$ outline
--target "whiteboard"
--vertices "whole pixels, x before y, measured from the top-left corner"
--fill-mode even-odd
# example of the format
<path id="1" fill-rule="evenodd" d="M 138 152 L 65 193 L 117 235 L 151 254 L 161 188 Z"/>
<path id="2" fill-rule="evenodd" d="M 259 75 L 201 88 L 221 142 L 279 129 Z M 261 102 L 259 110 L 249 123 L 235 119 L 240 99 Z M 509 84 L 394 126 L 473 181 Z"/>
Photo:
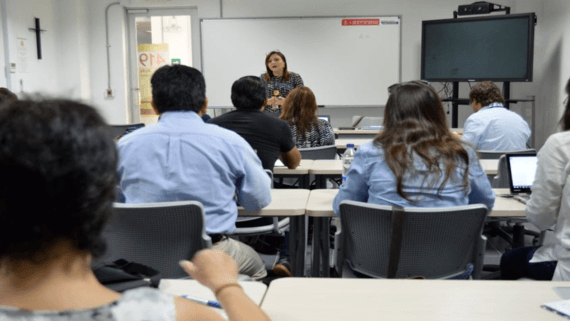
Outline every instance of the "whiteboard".
<path id="1" fill-rule="evenodd" d="M 400 40 L 401 28 L 400 17 L 360 17 L 356 18 L 336 17 L 223 19 L 201 19 L 202 71 L 205 77 L 210 108 L 218 108 L 231 107 L 231 87 L 234 81 L 246 75 L 259 76 L 266 71 L 264 63 L 266 54 L 274 50 L 280 50 L 286 57 L 288 70 L 300 74 L 306 86 L 310 87 L 315 94 L 318 104 L 328 107 L 361 107 L 384 106 L 388 97 L 387 87 L 400 81 Z"/>

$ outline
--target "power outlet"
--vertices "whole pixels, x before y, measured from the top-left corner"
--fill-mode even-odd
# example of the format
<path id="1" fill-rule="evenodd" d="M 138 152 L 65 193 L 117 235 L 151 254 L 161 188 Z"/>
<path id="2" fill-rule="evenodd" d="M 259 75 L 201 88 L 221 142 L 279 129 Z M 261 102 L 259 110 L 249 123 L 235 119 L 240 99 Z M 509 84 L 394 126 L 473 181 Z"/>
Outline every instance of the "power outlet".
<path id="1" fill-rule="evenodd" d="M 104 94 L 104 98 L 107 99 L 114 99 L 115 95 L 114 90 L 112 89 L 105 89 Z"/>

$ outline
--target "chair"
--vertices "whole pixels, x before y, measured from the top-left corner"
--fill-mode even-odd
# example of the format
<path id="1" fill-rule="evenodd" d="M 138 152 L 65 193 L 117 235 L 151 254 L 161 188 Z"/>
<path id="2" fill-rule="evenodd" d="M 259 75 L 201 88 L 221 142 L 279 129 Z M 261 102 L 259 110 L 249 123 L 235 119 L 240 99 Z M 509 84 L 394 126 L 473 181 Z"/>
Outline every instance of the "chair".
<path id="1" fill-rule="evenodd" d="M 474 279 L 479 279 L 483 263 L 486 239 L 481 233 L 488 210 L 483 204 L 478 204 L 447 208 L 402 208 L 396 215 L 404 214 L 402 228 L 401 249 L 398 256 L 397 249 L 393 258 L 396 267 L 394 277 L 403 278 L 414 276 L 423 276 L 429 279 L 440 279 L 457 277 L 466 274 L 472 266 Z M 393 226 L 392 207 L 352 201 L 343 201 L 340 205 L 340 214 L 341 226 L 335 237 L 337 246 L 336 253 L 336 270 L 344 276 L 350 276 L 350 270 L 375 278 L 384 278 L 388 277 L 389 251 Z"/>
<path id="2" fill-rule="evenodd" d="M 114 204 L 115 213 L 108 223 L 103 232 L 103 236 L 107 244 L 107 251 L 97 262 L 105 262 L 123 259 L 146 265 L 160 271 L 163 278 L 178 278 L 188 276 L 177 263 L 183 259 L 190 260 L 198 250 L 212 247 L 211 238 L 205 233 L 205 218 L 204 209 L 201 203 L 197 201 L 181 201 L 175 202 L 136 204 L 126 204 L 118 203 Z"/>
<path id="3" fill-rule="evenodd" d="M 138 123 L 136 124 L 115 125 L 110 125 L 110 131 L 109 135 L 114 139 L 114 138 L 123 136 L 129 129 L 138 129 L 145 126 L 145 124 L 143 123 Z"/>
<path id="4" fill-rule="evenodd" d="M 503 155 L 507 153 L 518 153 L 523 154 L 536 153 L 536 149 L 523 149 L 525 150 L 504 151 L 499 151 L 479 150 L 477 152 L 478 154 L 480 159 L 498 159 Z"/>
<path id="5" fill-rule="evenodd" d="M 249 216 L 245 217 L 238 217 L 236 224 L 237 226 L 232 235 L 238 237 L 238 238 L 252 236 L 267 235 L 284 236 L 288 230 L 290 221 L 289 217 L 270 217 Z M 271 270 L 278 261 L 279 257 L 278 253 L 275 255 L 262 255 L 260 254 L 266 265 L 266 270 Z M 273 173 L 269 170 L 265 170 L 270 177 L 273 185 Z"/>
<path id="6" fill-rule="evenodd" d="M 300 154 L 301 152 L 302 159 L 309 159 L 313 160 L 324 159 L 335 159 L 337 154 L 337 150 L 336 145 L 329 145 L 325 146 L 306 148 L 299 148 Z"/>

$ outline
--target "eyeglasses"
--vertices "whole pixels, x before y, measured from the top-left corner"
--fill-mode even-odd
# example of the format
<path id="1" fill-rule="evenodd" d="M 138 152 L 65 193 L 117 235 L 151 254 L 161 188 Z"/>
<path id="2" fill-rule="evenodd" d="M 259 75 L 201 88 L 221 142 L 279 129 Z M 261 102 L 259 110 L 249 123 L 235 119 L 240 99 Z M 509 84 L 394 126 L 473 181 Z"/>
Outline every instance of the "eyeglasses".
<path id="1" fill-rule="evenodd" d="M 393 90 L 394 89 L 400 86 L 413 84 L 416 85 L 428 86 L 431 87 L 430 83 L 428 81 L 422 80 L 412 80 L 414 81 L 410 81 L 401 83 L 394 84 L 388 87 L 388 93 L 391 94 Z"/>

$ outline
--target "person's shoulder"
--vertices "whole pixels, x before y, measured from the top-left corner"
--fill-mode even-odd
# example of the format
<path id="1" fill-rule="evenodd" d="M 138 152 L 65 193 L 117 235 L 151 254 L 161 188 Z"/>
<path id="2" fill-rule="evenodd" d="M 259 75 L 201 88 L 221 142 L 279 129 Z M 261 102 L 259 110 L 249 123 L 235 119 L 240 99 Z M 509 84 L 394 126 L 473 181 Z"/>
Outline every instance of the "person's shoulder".
<path id="1" fill-rule="evenodd" d="M 370 157 L 374 157 L 379 156 L 384 154 L 384 149 L 374 144 L 374 140 L 361 145 L 358 147 L 357 152 L 361 154 L 361 156 Z"/>
<path id="2" fill-rule="evenodd" d="M 157 124 L 151 124 L 153 125 L 146 126 L 129 133 L 120 138 L 117 142 L 117 146 L 119 149 L 123 146 L 130 144 L 136 143 L 145 139 L 144 136 L 149 135 L 154 133 L 158 133 L 161 131 L 161 127 Z"/>
<path id="3" fill-rule="evenodd" d="M 568 148 L 570 148 L 570 131 L 561 131 L 563 132 L 556 133 L 549 136 L 544 144 L 544 146 L 564 146 Z"/>
<path id="4" fill-rule="evenodd" d="M 142 287 L 126 291 L 122 295 L 116 302 L 113 307 L 117 315 L 123 315 L 136 316 L 137 313 L 143 314 L 147 314 L 153 311 L 161 311 L 162 314 L 173 320 L 175 319 L 176 311 L 174 303 L 174 296 L 156 289 L 147 287 Z"/>

